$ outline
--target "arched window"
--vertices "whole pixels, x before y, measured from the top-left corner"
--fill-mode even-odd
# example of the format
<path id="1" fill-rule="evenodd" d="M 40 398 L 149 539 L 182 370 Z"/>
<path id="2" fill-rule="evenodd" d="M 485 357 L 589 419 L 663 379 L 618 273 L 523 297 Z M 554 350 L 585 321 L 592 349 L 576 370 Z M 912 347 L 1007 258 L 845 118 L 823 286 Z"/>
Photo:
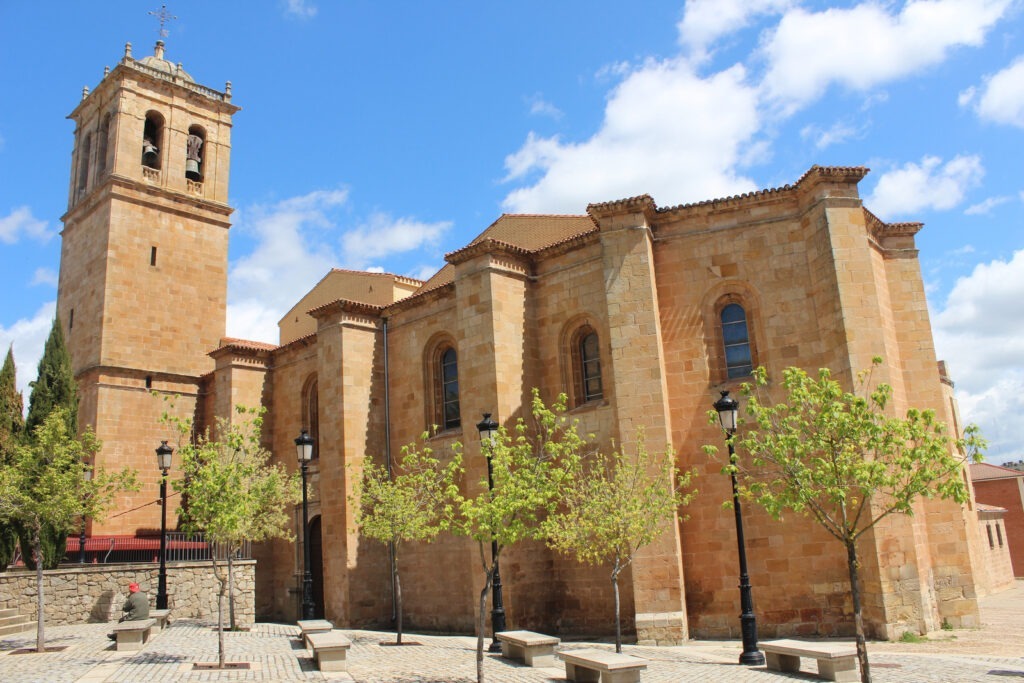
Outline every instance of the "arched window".
<path id="1" fill-rule="evenodd" d="M 98 133 L 97 168 L 96 177 L 99 178 L 106 172 L 110 122 L 111 116 L 108 112 L 103 118 Z"/>
<path id="2" fill-rule="evenodd" d="M 721 310 L 721 327 L 725 353 L 727 377 L 731 379 L 750 375 L 752 370 L 752 360 L 749 334 L 746 314 L 743 307 L 735 303 L 730 303 Z"/>
<path id="3" fill-rule="evenodd" d="M 313 449 L 312 458 L 316 460 L 319 456 L 319 430 L 318 407 L 318 383 L 315 375 L 307 380 L 303 390 L 302 401 L 302 429 L 307 431 L 310 436 L 313 440 Z"/>
<path id="4" fill-rule="evenodd" d="M 590 325 L 583 325 L 572 334 L 570 351 L 573 379 L 573 406 L 579 406 L 591 401 L 599 400 L 604 397 L 600 357 L 600 349 L 599 338 L 595 330 Z"/>
<path id="5" fill-rule="evenodd" d="M 186 178 L 195 182 L 202 182 L 204 166 L 203 161 L 203 147 L 205 143 L 205 132 L 203 128 L 197 125 L 191 125 L 188 130 L 188 135 L 186 141 L 186 161 L 185 172 Z"/>
<path id="6" fill-rule="evenodd" d="M 143 166 L 158 170 L 161 168 L 160 153 L 162 142 L 164 119 L 159 113 L 152 111 L 147 112 L 144 125 L 141 162 Z"/>
<path id="7" fill-rule="evenodd" d="M 86 189 L 88 184 L 89 167 L 92 143 L 92 134 L 87 134 L 84 139 L 79 156 L 79 161 L 77 190 L 79 194 L 83 193 Z"/>
<path id="8" fill-rule="evenodd" d="M 459 428 L 461 425 L 457 360 L 457 354 L 454 346 L 446 345 L 438 348 L 435 358 L 435 370 L 434 374 L 435 400 L 434 407 L 435 423 L 445 430 Z"/>

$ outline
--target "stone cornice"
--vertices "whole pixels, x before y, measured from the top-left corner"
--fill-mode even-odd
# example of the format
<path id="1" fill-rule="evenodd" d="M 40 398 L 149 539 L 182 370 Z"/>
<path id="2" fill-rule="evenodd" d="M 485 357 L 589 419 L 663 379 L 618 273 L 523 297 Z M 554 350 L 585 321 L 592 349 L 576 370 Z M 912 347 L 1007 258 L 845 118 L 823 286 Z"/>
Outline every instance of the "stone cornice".
<path id="1" fill-rule="evenodd" d="M 339 299 L 315 308 L 306 313 L 318 321 L 337 316 L 337 322 L 343 325 L 354 325 L 376 327 L 385 307 L 344 299 Z"/>
<path id="2" fill-rule="evenodd" d="M 226 219 L 235 211 L 231 206 L 167 188 L 154 186 L 142 181 L 111 173 L 105 177 L 81 200 L 67 211 L 60 219 L 65 224 L 91 212 L 103 198 L 105 192 L 117 199 L 176 213 L 183 216 L 196 217 L 195 209 L 198 208 L 214 215 L 206 217 L 207 222 L 216 224 L 226 229 L 231 227 L 231 223 Z"/>
<path id="3" fill-rule="evenodd" d="M 445 260 L 454 265 L 463 263 L 484 254 L 500 254 L 528 261 L 532 252 L 512 244 L 498 240 L 487 238 L 445 255 Z"/>
<path id="4" fill-rule="evenodd" d="M 658 209 L 651 195 L 644 194 L 639 196 L 602 203 L 592 203 L 587 206 L 587 212 L 597 223 L 601 219 L 624 214 L 635 213 L 642 213 L 647 219 L 650 224 Z"/>

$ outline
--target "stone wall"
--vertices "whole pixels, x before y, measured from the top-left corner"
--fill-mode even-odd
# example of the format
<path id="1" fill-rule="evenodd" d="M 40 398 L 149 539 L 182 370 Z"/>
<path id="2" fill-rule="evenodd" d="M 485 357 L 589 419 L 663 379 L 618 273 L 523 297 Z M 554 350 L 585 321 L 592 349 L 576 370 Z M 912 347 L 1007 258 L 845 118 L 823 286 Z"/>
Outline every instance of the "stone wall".
<path id="1" fill-rule="evenodd" d="M 53 625 L 114 621 L 119 618 L 129 582 L 137 582 L 150 599 L 151 608 L 155 603 L 159 567 L 151 564 L 129 565 L 92 565 L 70 566 L 44 572 L 43 584 L 46 624 Z M 194 618 L 214 622 L 217 617 L 217 598 L 219 586 L 210 563 L 181 563 L 167 564 L 168 604 L 173 611 L 172 618 Z M 36 619 L 36 571 L 23 570 L 0 573 L 0 609 L 17 609 L 20 614 Z M 236 623 L 241 627 L 250 627 L 255 621 L 255 561 L 239 560 L 234 565 Z M 223 618 L 228 619 L 227 604 Z"/>

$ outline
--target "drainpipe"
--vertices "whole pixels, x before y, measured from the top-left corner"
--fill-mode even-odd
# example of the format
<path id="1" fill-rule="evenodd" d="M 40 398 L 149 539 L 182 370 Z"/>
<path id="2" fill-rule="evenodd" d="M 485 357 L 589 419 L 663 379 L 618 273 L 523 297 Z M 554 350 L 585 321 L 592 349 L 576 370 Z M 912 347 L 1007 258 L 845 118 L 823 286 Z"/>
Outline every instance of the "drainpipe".
<path id="1" fill-rule="evenodd" d="M 390 427 L 389 380 L 388 343 L 388 317 L 382 317 L 383 341 L 384 390 L 385 449 L 385 458 L 387 471 L 390 477 L 392 471 L 390 438 L 391 440 Z M 392 622 L 397 621 L 397 605 L 395 579 L 394 572 L 391 576 L 392 592 Z M 395 546 L 393 542 L 388 543 L 389 567 L 394 567 Z"/>

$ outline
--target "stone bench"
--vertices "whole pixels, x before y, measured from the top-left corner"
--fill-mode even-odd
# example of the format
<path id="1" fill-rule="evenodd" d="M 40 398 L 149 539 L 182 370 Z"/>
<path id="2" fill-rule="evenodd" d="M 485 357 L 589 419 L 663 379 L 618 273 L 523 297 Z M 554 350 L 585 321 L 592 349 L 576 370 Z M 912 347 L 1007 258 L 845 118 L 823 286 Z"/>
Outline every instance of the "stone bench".
<path id="1" fill-rule="evenodd" d="M 556 667 L 556 661 L 554 651 L 561 641 L 557 638 L 529 631 L 519 630 L 521 631 L 509 631 L 496 633 L 494 637 L 501 642 L 502 656 L 506 658 L 521 660 L 526 666 L 535 667 Z"/>
<path id="2" fill-rule="evenodd" d="M 112 628 L 116 638 L 116 651 L 134 651 L 141 650 L 143 646 L 149 639 L 153 628 L 157 623 L 156 619 L 150 619 L 126 621 L 117 624 Z"/>
<path id="3" fill-rule="evenodd" d="M 301 635 L 305 646 L 309 648 L 309 642 L 308 638 L 310 634 L 329 632 L 333 629 L 333 624 L 327 620 L 321 619 L 314 619 L 312 620 L 300 620 L 296 622 L 301 631 Z"/>
<path id="4" fill-rule="evenodd" d="M 314 659 L 320 671 L 325 672 L 347 671 L 347 652 L 352 643 L 340 631 L 313 632 L 306 636 L 309 646 L 312 650 Z"/>
<path id="5" fill-rule="evenodd" d="M 857 663 L 856 645 L 849 643 L 808 642 L 789 639 L 771 641 L 763 641 L 758 644 L 765 653 L 768 669 L 789 672 L 800 672 L 800 657 L 810 658 L 817 660 L 818 672 L 819 677 L 832 681 L 857 683 L 860 679 Z"/>
<path id="6" fill-rule="evenodd" d="M 640 681 L 640 672 L 647 668 L 647 661 L 641 658 L 597 649 L 583 649 L 558 653 L 565 663 L 567 681 L 594 683 L 635 683 Z"/>
<path id="7" fill-rule="evenodd" d="M 152 609 L 149 613 L 150 617 L 156 620 L 159 630 L 162 630 L 166 628 L 169 622 L 171 610 L 169 609 Z"/>

